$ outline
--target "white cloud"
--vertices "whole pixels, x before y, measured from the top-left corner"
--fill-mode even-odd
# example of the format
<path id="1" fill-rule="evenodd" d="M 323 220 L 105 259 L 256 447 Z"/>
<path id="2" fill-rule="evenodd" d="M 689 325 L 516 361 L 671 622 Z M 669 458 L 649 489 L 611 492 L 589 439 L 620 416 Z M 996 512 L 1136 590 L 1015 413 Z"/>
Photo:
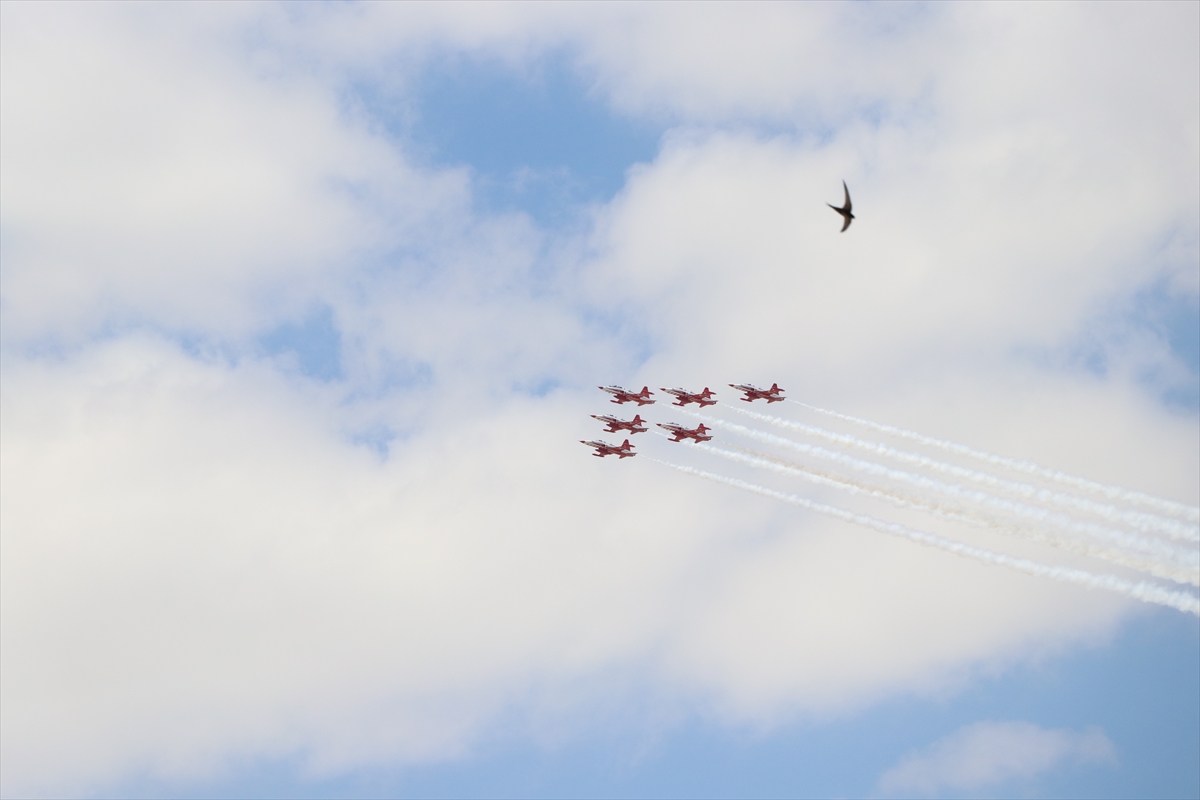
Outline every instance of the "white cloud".
<path id="1" fill-rule="evenodd" d="M 1115 747 L 1102 730 L 1093 727 L 1081 732 L 1062 729 L 1045 729 L 1028 722 L 985 722 L 968 725 L 916 753 L 907 756 L 880 778 L 877 790 L 888 796 L 932 796 L 944 791 L 970 791 L 1011 782 L 1030 779 L 1069 763 L 1111 764 L 1116 761 Z"/>
<path id="2" fill-rule="evenodd" d="M 560 681 L 640 656 L 679 609 L 674 595 L 695 564 L 679 558 L 714 536 L 703 520 L 731 520 L 730 512 L 667 480 L 657 487 L 672 519 L 664 529 L 662 511 L 623 520 L 620 507 L 588 498 L 632 495 L 645 473 L 594 466 L 569 434 L 579 416 L 577 403 L 525 401 L 458 419 L 454 428 L 407 441 L 403 457 L 382 463 L 368 450 L 349 448 L 334 429 L 329 392 L 299 391 L 263 365 L 199 364 L 157 341 L 124 340 L 60 365 L 25 363 L 6 372 L 4 393 L 4 663 L 6 792 L 20 794 L 50 786 L 75 794 L 148 758 L 155 771 L 176 778 L 210 770 L 228 753 L 309 751 L 315 768 L 458 752 L 479 722 L 534 680 Z"/>
<path id="3" fill-rule="evenodd" d="M 308 768 L 317 772 L 462 754 L 496 714 L 517 704 L 516 731 L 612 712 L 629 680 L 652 687 L 658 705 L 711 709 L 729 719 L 771 722 L 804 710 L 829 713 L 894 691 L 931 690 L 978 661 L 1017 658 L 1031 646 L 1101 634 L 1122 602 L 893 543 L 855 529 L 798 520 L 783 509 L 693 483 L 638 458 L 617 471 L 578 446 L 593 398 L 566 392 L 538 399 L 480 400 L 412 435 L 386 461 L 343 441 L 334 390 L 293 383 L 261 363 L 198 362 L 159 340 L 126 338 L 59 361 L 9 362 L 2 388 L 3 655 L 5 792 L 75 794 L 116 781 L 135 768 L 174 782 L 209 775 L 236 754 L 278 758 L 303 751 Z"/>
<path id="4" fill-rule="evenodd" d="M 461 176 L 449 173 L 436 176 L 413 169 L 386 142 L 351 123 L 339 109 L 334 89 L 297 68 L 282 76 L 262 73 L 241 38 L 256 21 L 242 13 L 174 13 L 148 7 L 66 4 L 49 9 L 17 3 L 5 8 L 4 79 L 5 334 L 22 338 L 48 336 L 73 342 L 114 324 L 147 323 L 219 336 L 240 336 L 284 315 L 301 313 L 314 296 L 328 291 L 328 273 L 346 271 L 346 262 L 407 238 L 417 226 L 428 239 L 431 220 L 453 225 L 455 210 L 467 200 Z"/>
<path id="5" fill-rule="evenodd" d="M 1195 71 L 1177 19 L 1142 24 L 1085 6 L 1042 16 L 969 6 L 874 11 L 834 6 L 627 6 L 371 5 L 164 7 L 3 3 L 3 58 L 3 528 L 3 751 L 5 794 L 92 793 L 137 772 L 177 780 L 214 774 L 233 759 L 301 755 L 314 771 L 463 754 L 501 713 L 528 734 L 612 709 L 633 683 L 663 706 L 761 723 L 860 706 L 890 692 L 941 691 L 977 666 L 1104 636 L 1129 607 L 1123 600 L 967 563 L 688 480 L 638 458 L 619 466 L 586 456 L 597 383 L 619 380 L 657 385 L 777 380 L 800 398 L 1195 503 L 1200 483 L 1196 421 L 1171 415 L 1126 378 L 1060 374 L 1013 354 L 1022 346 L 1066 347 L 1109 299 L 1195 263 L 1161 254 L 1163 241 L 1195 242 Z M 526 218 L 472 214 L 467 175 L 421 168 L 348 102 L 347 80 L 390 80 L 399 97 L 421 57 L 440 48 L 496 53 L 523 69 L 565 43 L 619 109 L 684 122 L 597 219 L 586 241 L 534 228 Z M 247 342 L 316 301 L 330 305 L 343 339 L 343 381 L 320 386 L 282 374 Z M 844 237 L 825 203 L 845 176 L 861 217 Z M 385 459 L 350 441 L 375 425 L 399 434 Z M 1117 38 L 1127 50 L 1080 72 L 1063 48 L 1095 58 Z M 801 133 L 767 137 L 746 130 L 798 118 Z M 1130 361 L 1162 358 L 1155 342 L 1129 347 Z M 632 342 L 644 333 L 654 352 L 643 366 Z M 46 358 L 36 346 L 46 337 L 71 345 Z M 1166 76 L 1144 95 L 1131 89 L 1156 71 Z M 885 100 L 888 113 L 864 120 L 859 111 Z M 564 386 L 539 398 L 531 389 L 549 379 Z M 184 332 L 200 341 L 189 354 L 173 340 Z M 1155 8 L 1190 20 L 1194 5 Z"/>

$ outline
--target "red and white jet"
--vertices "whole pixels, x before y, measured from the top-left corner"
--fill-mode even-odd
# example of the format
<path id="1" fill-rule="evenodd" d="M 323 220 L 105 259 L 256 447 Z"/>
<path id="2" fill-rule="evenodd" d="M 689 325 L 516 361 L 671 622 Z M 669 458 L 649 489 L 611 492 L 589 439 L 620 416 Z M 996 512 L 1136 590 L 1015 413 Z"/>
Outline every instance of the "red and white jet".
<path id="1" fill-rule="evenodd" d="M 701 393 L 690 393 L 683 389 L 678 388 L 672 389 L 662 388 L 661 390 L 676 397 L 676 402 L 671 405 L 677 406 L 685 406 L 690 403 L 697 403 L 702 407 L 717 404 L 716 400 L 712 398 L 713 394 L 708 387 L 705 387 Z"/>
<path id="2" fill-rule="evenodd" d="M 611 416 L 605 415 L 591 415 L 593 419 L 600 421 L 608 426 L 606 430 L 607 433 L 615 433 L 621 430 L 625 430 L 633 434 L 647 431 L 647 427 L 642 424 L 645 421 L 637 414 L 633 419 L 628 421 L 621 420 Z"/>
<path id="3" fill-rule="evenodd" d="M 758 399 L 765 399 L 768 403 L 779 402 L 787 399 L 781 394 L 784 390 L 780 389 L 777 384 L 773 383 L 771 389 L 761 389 L 749 384 L 737 385 L 730 384 L 731 387 L 743 392 L 747 395 L 740 399 L 747 402 L 751 402 Z"/>
<path id="4" fill-rule="evenodd" d="M 635 393 L 618 386 L 599 387 L 600 389 L 615 396 L 610 402 L 621 404 L 628 402 L 636 402 L 639 406 L 643 405 L 654 404 L 654 400 L 650 398 L 653 393 L 649 391 L 648 386 L 644 386 L 640 393 Z"/>
<path id="5" fill-rule="evenodd" d="M 674 437 L 671 441 L 676 442 L 680 442 L 684 439 L 690 439 L 696 442 L 701 442 L 710 440 L 714 437 L 705 434 L 709 429 L 702 423 L 697 426 L 697 428 L 690 430 L 680 425 L 672 423 L 657 423 L 658 427 L 663 428 L 673 433 Z"/>
<path id="6" fill-rule="evenodd" d="M 636 456 L 632 446 L 627 438 L 621 446 L 612 445 L 598 440 L 589 441 L 579 440 L 583 443 L 596 449 L 592 455 L 598 457 L 604 457 L 611 454 L 617 455 L 621 459 Z"/>

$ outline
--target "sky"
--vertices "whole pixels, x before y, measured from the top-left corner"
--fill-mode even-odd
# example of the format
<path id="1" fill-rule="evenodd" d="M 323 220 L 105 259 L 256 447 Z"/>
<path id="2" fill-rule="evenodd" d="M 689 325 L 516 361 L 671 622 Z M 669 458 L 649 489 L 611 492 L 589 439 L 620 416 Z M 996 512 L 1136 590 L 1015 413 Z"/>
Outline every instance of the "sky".
<path id="1" fill-rule="evenodd" d="M 1200 795 L 1200 624 L 1194 515 L 1200 491 L 1200 4 L 32 3 L 4 0 L 0 7 L 0 787 L 3 797 L 1195 797 Z M 614 440 L 591 415 L 633 416 L 597 386 L 651 388 L 658 403 L 636 409 L 651 423 L 709 424 L 712 442 L 672 444 L 656 429 L 630 436 L 639 458 L 592 458 L 580 441 Z M 672 409 L 660 387 L 708 388 L 718 405 Z M 742 404 L 731 383 L 783 386 L 786 402 Z M 844 234 L 837 213 L 846 181 L 857 218 Z"/>

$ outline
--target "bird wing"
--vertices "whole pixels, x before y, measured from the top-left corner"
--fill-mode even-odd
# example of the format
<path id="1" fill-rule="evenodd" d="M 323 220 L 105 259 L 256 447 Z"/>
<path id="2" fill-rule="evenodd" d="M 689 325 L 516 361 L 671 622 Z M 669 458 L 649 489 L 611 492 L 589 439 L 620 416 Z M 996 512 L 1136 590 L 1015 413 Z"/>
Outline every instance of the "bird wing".
<path id="1" fill-rule="evenodd" d="M 840 232 L 845 232 L 848 227 L 850 226 L 852 219 L 849 215 L 846 215 L 844 219 L 844 225 Z"/>
<path id="2" fill-rule="evenodd" d="M 852 211 L 852 206 L 850 196 L 845 181 L 843 180 L 844 193 L 845 195 L 844 209 L 847 213 Z"/>

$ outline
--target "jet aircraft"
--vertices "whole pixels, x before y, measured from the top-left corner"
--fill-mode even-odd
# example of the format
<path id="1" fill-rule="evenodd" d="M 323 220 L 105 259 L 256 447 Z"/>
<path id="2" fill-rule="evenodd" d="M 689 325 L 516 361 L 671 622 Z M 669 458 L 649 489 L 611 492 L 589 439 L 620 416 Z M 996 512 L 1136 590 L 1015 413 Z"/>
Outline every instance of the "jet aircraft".
<path id="1" fill-rule="evenodd" d="M 628 402 L 636 402 L 639 406 L 643 405 L 654 404 L 654 400 L 650 398 L 653 393 L 649 391 L 648 386 L 644 386 L 640 393 L 635 393 L 618 386 L 599 387 L 600 389 L 615 396 L 609 402 L 620 404 Z"/>
<path id="2" fill-rule="evenodd" d="M 611 454 L 617 455 L 621 459 L 636 456 L 632 446 L 627 438 L 621 446 L 614 445 L 598 440 L 589 441 L 579 440 L 584 444 L 597 449 L 592 455 L 598 457 L 604 457 Z"/>
<path id="3" fill-rule="evenodd" d="M 697 403 L 702 407 L 717 404 L 716 400 L 712 398 L 713 394 L 708 387 L 705 387 L 701 393 L 690 393 L 683 389 L 676 388 L 672 389 L 662 388 L 661 390 L 675 397 L 677 401 L 671 405 L 680 406 L 685 406 L 690 403 Z"/>
<path id="4" fill-rule="evenodd" d="M 851 222 L 855 217 L 852 213 L 852 205 L 848 190 L 843 179 L 843 184 L 845 196 L 844 206 L 840 208 L 831 204 L 827 204 L 841 215 L 844 219 L 844 223 L 841 232 L 844 232 L 850 226 Z"/>
<path id="5" fill-rule="evenodd" d="M 705 433 L 709 430 L 702 422 L 694 429 L 688 429 L 680 425 L 673 423 L 655 423 L 660 427 L 669 431 L 674 435 L 673 442 L 681 442 L 684 438 L 691 439 L 696 442 L 701 442 L 710 440 L 714 437 Z"/>
<path id="6" fill-rule="evenodd" d="M 640 415 L 636 415 L 632 420 L 626 421 L 618 419 L 612 416 L 604 415 L 590 415 L 595 419 L 604 423 L 608 426 L 606 430 L 607 433 L 615 433 L 621 430 L 629 431 L 632 434 L 643 432 L 647 430 Z"/>
<path id="7" fill-rule="evenodd" d="M 744 392 L 746 396 L 740 399 L 747 402 L 751 402 L 758 399 L 763 399 L 767 400 L 768 404 L 782 401 L 786 399 L 782 394 L 783 390 L 774 383 L 770 389 L 760 389 L 750 384 L 736 385 L 730 384 L 730 387 L 738 390 Z"/>

